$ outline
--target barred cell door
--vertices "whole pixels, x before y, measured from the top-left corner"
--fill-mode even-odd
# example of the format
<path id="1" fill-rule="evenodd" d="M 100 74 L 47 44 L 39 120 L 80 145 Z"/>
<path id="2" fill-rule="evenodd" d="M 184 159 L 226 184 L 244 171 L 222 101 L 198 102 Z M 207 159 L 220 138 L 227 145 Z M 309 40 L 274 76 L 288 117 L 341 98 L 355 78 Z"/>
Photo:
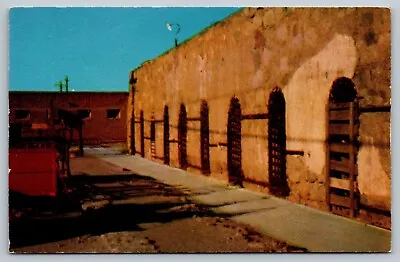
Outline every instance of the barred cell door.
<path id="1" fill-rule="evenodd" d="M 238 98 L 233 97 L 230 102 L 230 106 L 228 114 L 227 137 L 227 148 L 228 170 L 229 182 L 235 185 L 242 186 L 243 176 L 242 172 L 241 149 L 241 106 Z"/>
<path id="2" fill-rule="evenodd" d="M 202 173 L 206 175 L 210 175 L 210 159 L 209 146 L 210 142 L 209 141 L 209 108 L 207 103 L 204 99 L 201 104 L 200 113 L 200 129 L 201 157 L 201 165 Z"/>
<path id="3" fill-rule="evenodd" d="M 357 186 L 357 161 L 356 157 L 358 148 L 357 141 L 359 125 L 359 107 L 353 82 L 347 78 L 343 77 L 334 81 L 331 91 L 328 107 L 328 132 L 327 155 L 326 196 L 327 204 L 332 212 L 352 217 L 356 216 L 359 208 L 359 196 Z"/>
<path id="4" fill-rule="evenodd" d="M 140 153 L 142 157 L 145 157 L 145 146 L 144 139 L 145 141 L 144 128 L 144 113 L 142 109 L 140 112 L 140 121 L 139 119 L 140 127 Z"/>
<path id="5" fill-rule="evenodd" d="M 186 170 L 188 166 L 187 153 L 187 115 L 186 108 L 184 104 L 181 104 L 180 109 L 178 124 L 178 153 L 180 168 Z"/>
<path id="6" fill-rule="evenodd" d="M 152 115 L 150 125 L 150 138 L 151 154 L 151 158 L 154 159 L 156 158 L 156 123 L 154 119 L 154 115 Z"/>
<path id="7" fill-rule="evenodd" d="M 286 135 L 285 112 L 285 98 L 280 88 L 277 87 L 272 90 L 269 98 L 268 109 L 268 161 L 270 192 L 275 195 L 280 196 L 285 196 L 289 195 L 290 191 L 287 181 L 286 168 Z"/>
<path id="8" fill-rule="evenodd" d="M 168 106 L 166 106 L 164 107 L 163 126 L 163 142 L 164 160 L 164 164 L 169 165 L 170 161 L 170 140 L 169 121 L 169 110 Z"/>

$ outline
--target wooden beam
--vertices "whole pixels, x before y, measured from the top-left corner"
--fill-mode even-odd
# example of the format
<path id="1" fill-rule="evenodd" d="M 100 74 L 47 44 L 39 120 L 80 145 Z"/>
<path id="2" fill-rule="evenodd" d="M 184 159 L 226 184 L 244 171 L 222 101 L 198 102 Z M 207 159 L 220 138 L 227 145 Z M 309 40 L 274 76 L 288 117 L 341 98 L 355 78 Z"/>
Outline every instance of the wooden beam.
<path id="1" fill-rule="evenodd" d="M 335 121 L 339 120 L 343 121 L 344 120 L 348 120 L 350 119 L 350 115 L 348 111 L 346 110 L 343 110 L 339 111 L 330 111 L 329 114 L 329 120 L 331 120 Z"/>
<path id="2" fill-rule="evenodd" d="M 342 153 L 349 153 L 349 147 L 351 146 L 350 144 L 342 143 L 331 143 L 329 147 L 329 148 L 331 152 Z"/>
<path id="3" fill-rule="evenodd" d="M 330 112 L 332 110 L 338 110 L 349 109 L 350 107 L 350 103 L 348 102 L 343 102 L 341 103 L 331 103 L 329 104 L 329 108 Z"/>
<path id="4" fill-rule="evenodd" d="M 336 195 L 331 193 L 330 196 L 330 204 L 338 206 L 340 206 L 349 208 L 350 206 L 350 198 Z"/>
<path id="5" fill-rule="evenodd" d="M 331 169 L 342 172 L 350 173 L 350 161 L 346 159 L 342 159 L 341 161 L 334 160 L 330 160 L 330 169 Z M 354 172 L 357 173 L 357 166 L 358 165 L 354 164 Z"/>
<path id="6" fill-rule="evenodd" d="M 346 179 L 341 179 L 333 177 L 331 177 L 330 180 L 330 187 L 336 188 L 344 190 L 350 190 L 350 180 Z"/>
<path id="7" fill-rule="evenodd" d="M 350 128 L 349 124 L 345 124 L 329 123 L 329 134 L 334 135 L 349 135 L 350 129 Z"/>

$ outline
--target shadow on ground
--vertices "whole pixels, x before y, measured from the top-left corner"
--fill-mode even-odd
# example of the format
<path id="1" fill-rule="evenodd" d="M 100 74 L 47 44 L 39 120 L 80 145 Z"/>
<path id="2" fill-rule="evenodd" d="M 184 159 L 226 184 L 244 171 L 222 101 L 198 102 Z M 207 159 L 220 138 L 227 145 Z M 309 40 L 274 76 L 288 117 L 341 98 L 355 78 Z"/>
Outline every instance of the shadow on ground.
<path id="1" fill-rule="evenodd" d="M 10 192 L 9 201 L 10 222 L 9 227 L 10 249 L 26 246 L 35 245 L 62 240 L 83 235 L 98 235 L 111 232 L 128 231 L 142 231 L 140 224 L 145 223 L 165 223 L 175 220 L 198 216 L 205 216 L 211 213 L 205 209 L 196 207 L 187 200 L 182 192 L 168 185 L 159 182 L 151 178 L 135 175 L 90 176 L 82 175 L 72 177 L 69 182 L 70 193 L 66 196 L 56 199 L 36 198 L 28 197 Z"/>

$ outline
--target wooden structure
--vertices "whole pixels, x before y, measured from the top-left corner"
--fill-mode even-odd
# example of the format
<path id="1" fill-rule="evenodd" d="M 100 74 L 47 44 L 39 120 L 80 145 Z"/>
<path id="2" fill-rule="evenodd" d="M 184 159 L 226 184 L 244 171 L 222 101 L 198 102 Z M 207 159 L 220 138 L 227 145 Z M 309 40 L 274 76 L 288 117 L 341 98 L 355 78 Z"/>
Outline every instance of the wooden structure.
<path id="1" fill-rule="evenodd" d="M 357 163 L 356 159 L 358 148 L 357 141 L 359 125 L 358 116 L 359 116 L 358 101 L 353 102 L 329 103 L 328 128 L 328 132 L 329 136 L 328 141 L 327 156 L 326 195 L 327 203 L 330 209 L 335 212 L 335 209 L 348 209 L 348 215 L 352 217 L 356 216 L 359 208 L 359 195 L 357 185 Z"/>

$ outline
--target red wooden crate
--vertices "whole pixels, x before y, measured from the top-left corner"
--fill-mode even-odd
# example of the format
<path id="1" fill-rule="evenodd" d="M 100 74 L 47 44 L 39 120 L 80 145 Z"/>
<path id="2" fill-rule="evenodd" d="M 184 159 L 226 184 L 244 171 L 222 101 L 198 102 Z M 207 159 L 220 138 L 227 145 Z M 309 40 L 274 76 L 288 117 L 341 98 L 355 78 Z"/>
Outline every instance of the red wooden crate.
<path id="1" fill-rule="evenodd" d="M 50 148 L 9 148 L 9 168 L 11 169 L 9 173 L 9 190 L 30 196 L 57 196 L 57 180 L 59 171 L 56 163 L 58 154 L 56 148 L 52 147 Z"/>

